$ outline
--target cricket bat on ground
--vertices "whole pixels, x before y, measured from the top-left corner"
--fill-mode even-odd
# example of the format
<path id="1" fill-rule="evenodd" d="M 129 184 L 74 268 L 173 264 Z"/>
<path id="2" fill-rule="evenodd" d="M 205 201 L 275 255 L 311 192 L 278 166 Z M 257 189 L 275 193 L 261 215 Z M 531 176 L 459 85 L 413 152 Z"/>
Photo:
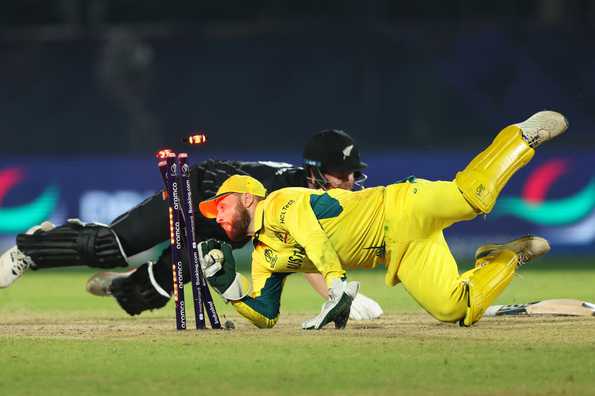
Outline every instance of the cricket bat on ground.
<path id="1" fill-rule="evenodd" d="M 589 302 L 571 299 L 553 299 L 521 304 L 499 305 L 490 306 L 484 314 L 484 317 L 504 316 L 525 315 L 531 316 L 536 315 L 574 316 L 595 316 L 595 304 Z"/>

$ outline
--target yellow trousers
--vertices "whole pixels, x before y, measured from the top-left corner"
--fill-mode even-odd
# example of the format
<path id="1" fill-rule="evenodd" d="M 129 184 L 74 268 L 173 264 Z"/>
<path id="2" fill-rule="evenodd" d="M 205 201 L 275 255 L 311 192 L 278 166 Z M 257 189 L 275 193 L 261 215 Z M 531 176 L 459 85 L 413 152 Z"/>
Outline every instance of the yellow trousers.
<path id="1" fill-rule="evenodd" d="M 468 307 L 468 288 L 463 275 L 459 275 L 457 264 L 449 249 L 443 234 L 443 230 L 456 222 L 473 219 L 477 214 L 473 208 L 465 199 L 454 182 L 437 181 L 433 182 L 418 179 L 416 182 L 395 184 L 386 188 L 386 226 L 385 231 L 389 264 L 389 274 L 387 274 L 387 283 L 392 284 L 400 281 L 409 293 L 427 312 L 440 321 L 454 322 L 464 318 Z"/>
<path id="2" fill-rule="evenodd" d="M 456 222 L 473 219 L 479 213 L 490 213 L 500 192 L 512 175 L 532 159 L 534 151 L 523 138 L 519 125 L 512 125 L 503 129 L 488 147 L 474 158 L 463 171 L 458 172 L 453 182 L 430 182 L 422 179 L 416 182 L 395 184 L 387 187 L 385 194 L 385 234 L 387 267 L 386 282 L 390 287 L 400 281 L 417 302 L 438 320 L 451 322 L 462 320 L 462 324 L 469 326 L 479 320 L 488 306 L 511 281 L 518 263 L 518 256 L 513 251 L 502 251 L 493 257 L 485 258 L 478 267 L 460 275 L 455 261 L 443 236 L 443 230 Z"/>

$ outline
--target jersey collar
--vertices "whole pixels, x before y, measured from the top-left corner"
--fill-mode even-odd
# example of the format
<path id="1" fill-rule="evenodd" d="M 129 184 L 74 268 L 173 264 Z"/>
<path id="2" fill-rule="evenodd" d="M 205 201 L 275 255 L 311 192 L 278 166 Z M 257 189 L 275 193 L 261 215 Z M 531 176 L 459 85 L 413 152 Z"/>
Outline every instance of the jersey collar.
<path id="1" fill-rule="evenodd" d="M 257 205 L 254 214 L 254 234 L 253 238 L 258 240 L 258 236 L 260 232 L 264 225 L 264 210 L 265 204 L 264 204 L 266 200 L 261 200 Z"/>

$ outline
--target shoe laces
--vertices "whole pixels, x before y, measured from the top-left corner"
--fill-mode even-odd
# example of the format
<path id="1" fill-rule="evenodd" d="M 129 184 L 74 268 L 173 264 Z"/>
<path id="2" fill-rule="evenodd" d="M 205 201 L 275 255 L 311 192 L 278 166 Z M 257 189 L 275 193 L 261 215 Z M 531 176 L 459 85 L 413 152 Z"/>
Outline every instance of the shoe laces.
<path id="1" fill-rule="evenodd" d="M 530 259 L 529 255 L 525 253 L 518 253 L 517 256 L 519 261 L 518 262 L 517 267 L 519 267 L 527 263 Z"/>
<path id="2" fill-rule="evenodd" d="M 11 257 L 13 264 L 11 270 L 12 274 L 17 277 L 23 274 L 25 270 L 29 268 L 33 262 L 31 258 L 23 253 L 18 249 L 11 253 Z"/>
<path id="3" fill-rule="evenodd" d="M 542 140 L 539 131 L 538 132 L 531 134 L 523 132 L 522 136 L 525 141 L 530 147 L 535 148 L 541 144 Z"/>

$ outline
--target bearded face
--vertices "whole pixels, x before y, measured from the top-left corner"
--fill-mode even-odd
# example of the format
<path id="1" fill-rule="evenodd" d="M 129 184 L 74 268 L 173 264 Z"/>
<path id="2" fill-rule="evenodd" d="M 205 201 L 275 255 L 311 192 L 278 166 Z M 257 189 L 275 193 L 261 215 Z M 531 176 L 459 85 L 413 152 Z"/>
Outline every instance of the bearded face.
<path id="1" fill-rule="evenodd" d="M 245 207 L 243 207 L 239 202 L 232 220 L 230 229 L 225 231 L 229 239 L 233 241 L 240 241 L 246 238 L 248 232 L 248 228 L 250 223 L 250 218 L 249 213 Z"/>
<path id="2" fill-rule="evenodd" d="M 248 210 L 242 205 L 238 194 L 230 194 L 217 203 L 217 215 L 216 220 L 231 241 L 241 241 L 245 239 L 248 233 L 248 229 L 251 220 Z"/>

